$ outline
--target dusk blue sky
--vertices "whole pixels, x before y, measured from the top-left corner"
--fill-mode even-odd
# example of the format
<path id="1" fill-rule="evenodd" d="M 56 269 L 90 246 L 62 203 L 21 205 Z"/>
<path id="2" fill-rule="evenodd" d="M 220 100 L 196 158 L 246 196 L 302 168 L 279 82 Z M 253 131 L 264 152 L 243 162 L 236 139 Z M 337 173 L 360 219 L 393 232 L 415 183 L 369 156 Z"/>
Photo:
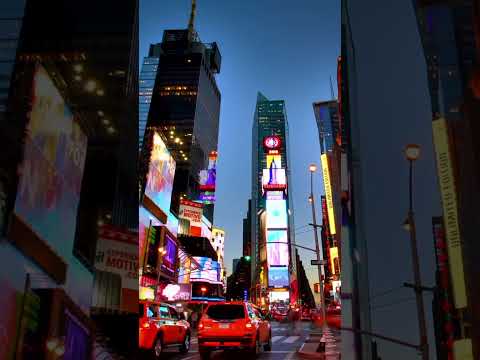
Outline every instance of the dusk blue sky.
<path id="1" fill-rule="evenodd" d="M 215 225 L 224 228 L 226 232 L 225 254 L 227 271 L 231 274 L 232 260 L 242 254 L 242 219 L 246 216 L 247 202 L 251 193 L 251 132 L 257 92 L 261 92 L 268 98 L 274 100 L 285 99 L 290 132 L 290 154 L 293 178 L 291 179 L 295 213 L 295 225 L 298 229 L 296 239 L 298 244 L 314 247 L 313 232 L 306 226 L 311 220 L 311 211 L 307 198 L 309 190 L 309 180 L 308 165 L 312 162 L 319 164 L 319 139 L 312 107 L 314 101 L 329 100 L 331 96 L 329 77 L 331 76 L 336 88 L 336 59 L 340 52 L 340 16 L 339 1 L 305 0 L 299 3 L 285 0 L 275 1 L 255 1 L 251 0 L 233 1 L 199 0 L 197 6 L 196 30 L 203 42 L 217 42 L 222 55 L 222 68 L 217 77 L 218 85 L 222 95 L 220 120 L 219 153 L 217 183 L 217 202 L 215 210 Z M 140 5 L 140 59 L 147 55 L 149 43 L 160 43 L 164 29 L 179 29 L 187 27 L 190 9 L 190 0 L 165 0 L 157 1 L 141 0 Z M 302 250 L 300 254 L 309 278 L 314 279 L 316 270 L 309 264 L 314 254 Z M 317 198 L 323 193 L 322 177 L 318 171 L 314 179 Z M 320 208 L 316 215 L 320 218 Z"/>

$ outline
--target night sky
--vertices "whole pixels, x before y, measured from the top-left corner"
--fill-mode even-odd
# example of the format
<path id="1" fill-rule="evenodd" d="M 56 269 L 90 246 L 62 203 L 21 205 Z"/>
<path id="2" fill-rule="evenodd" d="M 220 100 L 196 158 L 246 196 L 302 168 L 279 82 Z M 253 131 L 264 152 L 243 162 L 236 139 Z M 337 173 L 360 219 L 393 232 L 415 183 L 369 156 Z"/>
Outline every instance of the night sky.
<path id="1" fill-rule="evenodd" d="M 329 100 L 331 96 L 329 77 L 332 76 L 336 89 L 336 60 L 340 50 L 340 10 L 338 1 L 323 2 L 314 0 L 302 1 L 302 6 L 290 1 L 229 1 L 199 0 L 197 4 L 197 15 L 195 26 L 202 42 L 218 42 L 222 56 L 222 68 L 217 77 L 218 85 L 222 96 L 221 105 L 217 186 L 217 202 L 215 210 L 215 225 L 226 229 L 226 246 L 225 253 L 227 272 L 231 273 L 232 259 L 240 256 L 242 251 L 242 219 L 246 216 L 247 202 L 251 193 L 251 133 L 257 92 L 261 91 L 270 100 L 285 99 L 290 132 L 290 155 L 293 179 L 291 179 L 295 213 L 295 226 L 298 230 L 297 243 L 314 247 L 313 232 L 306 226 L 311 220 L 311 210 L 308 202 L 309 180 L 308 166 L 312 161 L 320 165 L 318 133 L 312 107 L 314 101 Z M 163 29 L 187 28 L 190 10 L 190 0 L 168 0 L 156 1 L 142 0 L 140 11 L 140 57 L 147 55 L 149 43 L 161 42 Z M 315 254 L 300 251 L 307 273 L 314 276 L 316 270 L 308 264 Z M 317 197 L 324 193 L 320 172 L 315 177 Z M 316 218 L 320 217 L 319 207 Z"/>

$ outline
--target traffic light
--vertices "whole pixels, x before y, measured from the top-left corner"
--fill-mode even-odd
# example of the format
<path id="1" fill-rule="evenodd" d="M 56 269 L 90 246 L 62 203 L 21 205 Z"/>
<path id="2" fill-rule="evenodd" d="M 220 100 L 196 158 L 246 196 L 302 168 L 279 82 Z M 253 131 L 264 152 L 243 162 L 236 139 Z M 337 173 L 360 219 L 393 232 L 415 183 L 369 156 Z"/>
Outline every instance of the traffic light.
<path id="1" fill-rule="evenodd" d="M 244 257 L 246 261 L 250 261 L 251 257 L 250 256 L 246 256 Z"/>

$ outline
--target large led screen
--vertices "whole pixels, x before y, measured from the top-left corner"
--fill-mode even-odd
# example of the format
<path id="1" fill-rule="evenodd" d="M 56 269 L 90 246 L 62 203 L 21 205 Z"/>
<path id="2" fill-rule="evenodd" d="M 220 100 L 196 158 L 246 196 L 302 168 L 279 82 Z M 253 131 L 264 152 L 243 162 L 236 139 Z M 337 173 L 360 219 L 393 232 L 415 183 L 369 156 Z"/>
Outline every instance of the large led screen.
<path id="1" fill-rule="evenodd" d="M 160 135 L 156 131 L 153 134 L 153 142 L 150 159 L 149 171 L 147 175 L 147 185 L 146 183 L 145 193 L 165 214 L 169 215 L 175 170 L 175 161 L 168 150 Z"/>
<path id="2" fill-rule="evenodd" d="M 165 248 L 166 254 L 164 255 L 162 264 L 168 271 L 173 273 L 175 268 L 176 261 L 177 255 L 177 245 L 176 243 L 173 239 L 172 240 L 168 234 L 165 234 Z"/>
<path id="3" fill-rule="evenodd" d="M 286 200 L 266 200 L 266 208 L 267 216 L 266 227 L 269 229 L 284 229 L 288 227 L 287 211 Z"/>
<path id="4" fill-rule="evenodd" d="M 141 264 L 143 264 L 143 259 L 145 252 L 145 245 L 147 236 L 154 237 L 152 231 L 157 231 L 152 227 L 161 225 L 158 219 L 157 219 L 144 208 L 139 206 L 139 232 L 138 236 L 139 240 L 139 259 Z"/>
<path id="5" fill-rule="evenodd" d="M 197 261 L 200 266 L 200 268 L 196 270 L 192 270 L 190 277 L 190 281 L 196 282 L 201 281 L 209 282 L 211 283 L 215 283 L 219 282 L 219 278 L 220 268 L 219 263 L 209 258 L 205 257 L 192 257 Z"/>
<path id="6" fill-rule="evenodd" d="M 70 259 L 72 252 L 75 231 L 78 206 L 87 147 L 87 139 L 80 127 L 74 120 L 73 115 L 44 68 L 39 66 L 34 75 L 32 90 L 32 105 L 24 149 L 24 154 L 14 211 L 32 230 L 52 247 L 63 258 Z"/>
<path id="7" fill-rule="evenodd" d="M 267 232 L 267 253 L 268 265 L 272 265 L 277 266 L 281 265 L 284 266 L 288 266 L 289 261 L 288 244 L 288 236 L 286 230 L 271 230 Z"/>
<path id="8" fill-rule="evenodd" d="M 285 169 L 271 168 L 269 169 L 263 169 L 263 175 L 262 180 L 263 186 L 265 189 L 269 186 L 279 185 L 278 186 L 278 188 L 284 188 L 286 184 L 286 174 Z"/>
<path id="9" fill-rule="evenodd" d="M 289 283 L 289 278 L 288 267 L 284 266 L 280 267 L 269 267 L 268 270 L 268 283 L 270 287 L 288 287 Z"/>
<path id="10" fill-rule="evenodd" d="M 281 157 L 281 155 L 268 155 L 266 156 L 267 162 L 267 166 L 268 170 L 270 167 L 282 168 Z"/>

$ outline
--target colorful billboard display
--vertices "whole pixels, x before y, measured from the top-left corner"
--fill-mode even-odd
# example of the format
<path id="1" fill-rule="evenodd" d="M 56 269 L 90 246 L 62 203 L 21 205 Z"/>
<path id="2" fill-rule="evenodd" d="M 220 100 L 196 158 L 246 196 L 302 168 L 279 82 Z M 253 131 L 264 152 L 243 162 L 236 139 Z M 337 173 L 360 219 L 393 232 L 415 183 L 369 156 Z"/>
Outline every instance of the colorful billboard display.
<path id="1" fill-rule="evenodd" d="M 173 274 L 175 272 L 177 256 L 177 248 L 178 248 L 177 244 L 174 239 L 171 238 L 169 234 L 165 232 L 164 243 L 164 247 L 166 252 L 164 256 L 163 255 L 162 266 L 163 270 L 168 272 L 169 273 Z"/>
<path id="2" fill-rule="evenodd" d="M 267 216 L 266 227 L 269 229 L 284 229 L 288 227 L 287 209 L 286 200 L 266 200 L 266 208 Z"/>
<path id="3" fill-rule="evenodd" d="M 191 300 L 192 292 L 192 284 L 167 284 L 162 290 L 161 295 L 168 301 L 187 301 Z"/>
<path id="4" fill-rule="evenodd" d="M 268 270 L 268 283 L 269 287 L 277 287 L 275 288 L 284 287 L 288 287 L 289 285 L 289 274 L 288 267 L 286 266 L 282 266 L 280 267 L 269 267 Z"/>
<path id="5" fill-rule="evenodd" d="M 323 178 L 325 190 L 325 194 L 327 203 L 327 207 L 329 224 L 330 232 L 332 235 L 336 235 L 335 217 L 333 201 L 333 197 L 331 184 L 331 180 L 327 154 L 321 154 L 321 161 L 323 174 Z"/>
<path id="6" fill-rule="evenodd" d="M 163 140 L 158 132 L 153 132 L 153 143 L 151 151 L 149 169 L 147 176 L 147 181 L 145 191 L 145 195 L 148 196 L 167 216 L 169 213 L 176 165 L 175 161 L 168 150 Z"/>
<path id="7" fill-rule="evenodd" d="M 449 141 L 447 124 L 445 118 L 441 118 L 432 122 L 434 143 L 436 156 L 436 161 L 444 214 L 445 214 L 445 225 L 448 255 L 450 266 L 450 274 L 452 279 L 452 283 L 454 302 L 457 309 L 465 308 L 467 304 L 466 290 L 463 261 L 461 238 L 458 221 L 457 202 L 457 198 L 455 186 L 455 180 Z"/>
<path id="8" fill-rule="evenodd" d="M 218 262 L 206 257 L 192 257 L 198 263 L 200 267 L 196 270 L 192 270 L 190 274 L 190 282 L 197 282 L 202 281 L 212 283 L 220 283 L 220 267 Z"/>
<path id="9" fill-rule="evenodd" d="M 281 159 L 282 159 L 281 155 L 268 155 L 266 156 L 267 162 L 267 167 L 269 170 L 271 166 L 274 166 L 278 168 L 282 168 L 282 163 Z"/>
<path id="10" fill-rule="evenodd" d="M 266 200 L 284 200 L 285 198 L 285 192 L 283 191 L 267 191 L 266 196 Z"/>
<path id="11" fill-rule="evenodd" d="M 199 174 L 199 189 L 201 192 L 199 196 L 199 201 L 205 204 L 213 204 L 215 201 L 216 177 L 216 172 L 217 152 L 213 150 L 209 155 L 209 162 L 207 170 L 201 170 Z"/>
<path id="12" fill-rule="evenodd" d="M 263 142 L 264 147 L 267 151 L 270 150 L 278 150 L 281 148 L 282 142 L 281 138 L 280 137 L 275 135 L 270 135 L 272 136 L 268 136 L 264 137 Z"/>
<path id="13" fill-rule="evenodd" d="M 267 230 L 267 260 L 269 266 L 288 266 L 289 261 L 288 242 L 288 235 L 287 230 Z"/>
<path id="14" fill-rule="evenodd" d="M 189 230 L 187 235 L 194 236 L 202 236 L 202 223 L 203 209 L 203 205 L 199 203 L 187 200 L 181 200 L 179 210 L 179 219 L 188 220 L 189 222 Z"/>
<path id="15" fill-rule="evenodd" d="M 270 169 L 263 169 L 262 183 L 264 191 L 280 191 L 286 189 L 287 185 L 286 180 L 286 174 L 285 169 L 271 167 Z"/>
<path id="16" fill-rule="evenodd" d="M 76 226 L 77 213 L 87 147 L 87 139 L 80 127 L 74 120 L 73 115 L 44 68 L 38 65 L 34 75 L 32 90 L 32 105 L 28 129 L 25 140 L 23 161 L 20 171 L 20 176 L 14 212 L 21 219 L 58 254 L 64 258 L 69 260 L 71 256 Z"/>

